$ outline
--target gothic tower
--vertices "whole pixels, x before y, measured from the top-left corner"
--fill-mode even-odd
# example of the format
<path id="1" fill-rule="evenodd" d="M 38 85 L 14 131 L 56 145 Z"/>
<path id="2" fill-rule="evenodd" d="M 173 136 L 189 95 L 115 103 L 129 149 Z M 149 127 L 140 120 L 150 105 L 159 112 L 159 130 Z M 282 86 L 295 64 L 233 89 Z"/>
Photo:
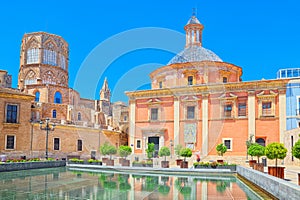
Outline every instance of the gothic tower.
<path id="1" fill-rule="evenodd" d="M 111 104 L 110 100 L 111 94 L 110 90 L 108 86 L 107 78 L 105 78 L 103 85 L 100 91 L 100 102 L 99 100 L 100 106 L 100 111 L 102 111 L 105 115 L 110 116 L 111 116 L 112 112 L 111 114 Z"/>
<path id="2" fill-rule="evenodd" d="M 26 93 L 35 95 L 35 101 L 40 109 L 36 111 L 36 119 L 48 117 L 54 119 L 66 120 L 69 118 L 66 113 L 67 105 L 71 103 L 70 96 L 71 92 L 68 86 L 69 75 L 68 74 L 68 68 L 69 50 L 68 43 L 60 36 L 43 32 L 35 32 L 33 33 L 29 33 L 24 35 L 22 40 L 20 56 L 20 66 L 18 80 L 18 88 Z"/>

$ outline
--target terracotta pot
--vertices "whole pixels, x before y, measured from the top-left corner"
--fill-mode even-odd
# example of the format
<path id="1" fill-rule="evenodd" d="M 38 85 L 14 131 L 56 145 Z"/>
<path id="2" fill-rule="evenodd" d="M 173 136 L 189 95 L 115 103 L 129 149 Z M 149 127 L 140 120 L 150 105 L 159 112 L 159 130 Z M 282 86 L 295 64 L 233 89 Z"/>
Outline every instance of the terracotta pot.
<path id="1" fill-rule="evenodd" d="M 224 163 L 223 159 L 219 159 L 218 161 L 217 159 L 217 163 L 223 164 Z"/>
<path id="2" fill-rule="evenodd" d="M 164 168 L 169 168 L 169 161 L 161 161 L 161 167 Z"/>
<path id="3" fill-rule="evenodd" d="M 182 161 L 184 160 L 181 159 L 177 159 L 176 162 L 177 166 L 180 166 Z"/>
<path id="4" fill-rule="evenodd" d="M 262 163 L 253 163 L 253 169 L 261 172 L 264 172 L 264 164 Z"/>
<path id="5" fill-rule="evenodd" d="M 121 164 L 123 165 L 121 166 L 130 166 L 130 160 L 123 159 Z"/>
<path id="6" fill-rule="evenodd" d="M 114 166 L 114 160 L 107 159 L 109 160 L 106 161 L 106 165 L 109 166 Z"/>
<path id="7" fill-rule="evenodd" d="M 180 168 L 188 168 L 188 162 L 186 161 L 182 161 L 180 165 Z"/>
<path id="8" fill-rule="evenodd" d="M 255 160 L 249 160 L 249 166 L 253 168 L 254 163 L 258 162 Z"/>
<path id="9" fill-rule="evenodd" d="M 272 166 L 268 166 L 268 174 L 279 178 L 284 179 L 284 171 L 285 167 L 278 167 Z"/>
<path id="10" fill-rule="evenodd" d="M 119 158 L 119 163 L 122 164 L 122 163 L 124 159 L 125 158 Z"/>

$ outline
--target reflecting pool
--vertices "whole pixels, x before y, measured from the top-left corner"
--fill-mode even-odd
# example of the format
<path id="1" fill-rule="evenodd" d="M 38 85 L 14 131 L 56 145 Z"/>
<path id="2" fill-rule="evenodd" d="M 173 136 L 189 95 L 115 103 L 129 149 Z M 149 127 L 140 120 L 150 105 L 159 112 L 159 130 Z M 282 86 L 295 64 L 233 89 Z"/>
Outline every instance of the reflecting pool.
<path id="1" fill-rule="evenodd" d="M 122 173 L 106 171 L 107 172 L 69 170 L 66 168 L 52 168 L 48 169 L 41 169 L 0 173 L 0 200 L 23 199 L 84 199 L 88 200 L 103 199 L 113 199 L 117 200 L 128 199 L 143 199 L 147 200 L 154 199 L 221 199 L 261 199 L 258 195 L 246 186 L 246 185 L 233 175 L 220 176 L 212 175 L 191 176 L 173 175 L 156 175 L 133 173 Z"/>

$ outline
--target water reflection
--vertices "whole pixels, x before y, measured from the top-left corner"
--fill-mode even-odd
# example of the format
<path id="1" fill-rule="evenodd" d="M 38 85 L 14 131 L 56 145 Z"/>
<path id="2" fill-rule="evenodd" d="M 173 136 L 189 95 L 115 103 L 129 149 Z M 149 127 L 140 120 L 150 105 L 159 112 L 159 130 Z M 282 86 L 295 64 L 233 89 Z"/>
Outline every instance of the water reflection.
<path id="1" fill-rule="evenodd" d="M 223 176 L 221 177 L 209 175 L 203 176 L 178 176 L 156 175 L 148 175 L 135 173 L 133 174 L 105 172 L 95 172 L 69 171 L 64 168 L 53 168 L 51 169 L 45 169 L 0 173 L 0 199 L 91 199 L 89 200 L 98 199 L 143 199 L 147 200 L 154 199 L 210 199 L 259 199 L 256 195 L 243 184 L 240 180 L 233 176 Z"/>

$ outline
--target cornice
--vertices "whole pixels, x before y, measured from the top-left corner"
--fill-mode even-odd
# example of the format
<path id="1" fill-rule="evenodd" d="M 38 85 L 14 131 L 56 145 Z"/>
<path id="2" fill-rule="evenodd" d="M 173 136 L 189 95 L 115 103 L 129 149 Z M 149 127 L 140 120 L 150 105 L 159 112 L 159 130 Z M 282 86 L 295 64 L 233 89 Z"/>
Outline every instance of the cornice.
<path id="1" fill-rule="evenodd" d="M 289 79 L 279 79 L 275 80 L 266 80 L 262 81 L 244 82 L 235 83 L 217 84 L 208 84 L 198 85 L 183 87 L 178 87 L 161 89 L 145 90 L 129 92 L 124 93 L 132 100 L 140 98 L 149 97 L 175 96 L 189 95 L 208 94 L 218 93 L 231 92 L 244 91 L 246 92 L 251 91 L 255 91 L 268 89 L 273 90 L 280 88 L 280 89 L 285 88 L 287 83 L 288 83 Z"/>

